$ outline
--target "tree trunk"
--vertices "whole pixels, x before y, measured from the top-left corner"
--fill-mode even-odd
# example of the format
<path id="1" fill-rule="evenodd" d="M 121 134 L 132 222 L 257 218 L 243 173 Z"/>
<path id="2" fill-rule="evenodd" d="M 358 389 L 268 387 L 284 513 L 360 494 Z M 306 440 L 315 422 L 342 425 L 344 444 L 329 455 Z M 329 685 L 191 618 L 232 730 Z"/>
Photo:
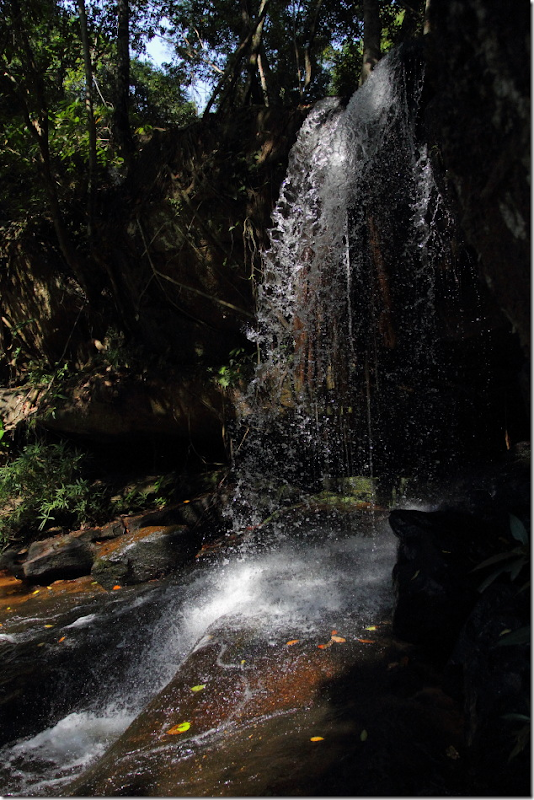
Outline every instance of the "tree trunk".
<path id="1" fill-rule="evenodd" d="M 244 37 L 238 48 L 230 58 L 222 76 L 218 82 L 206 106 L 203 116 L 206 116 L 210 111 L 218 96 L 220 95 L 219 110 L 226 104 L 239 78 L 242 61 L 246 54 L 252 50 L 252 43 L 259 30 L 261 35 L 270 0 L 261 0 L 258 16 L 249 31 Z"/>
<path id="2" fill-rule="evenodd" d="M 316 2 L 311 17 L 308 33 L 308 40 L 304 50 L 305 64 L 305 69 L 304 92 L 308 89 L 311 83 L 313 72 L 311 54 L 316 33 L 320 10 L 323 2 L 323 0 L 316 0 Z"/>
<path id="3" fill-rule="evenodd" d="M 117 0 L 117 16 L 118 20 L 117 39 L 117 68 L 116 91 L 114 118 L 115 135 L 117 139 L 120 154 L 124 160 L 128 169 L 134 150 L 134 144 L 130 128 L 129 117 L 130 64 L 129 42 L 129 0 Z"/>
<path id="4" fill-rule="evenodd" d="M 379 4 L 378 0 L 363 0 L 364 20 L 364 42 L 363 63 L 360 78 L 360 85 L 362 85 L 381 58 L 381 49 L 380 45 L 381 37 L 381 24 L 379 12 Z"/>
<path id="5" fill-rule="evenodd" d="M 87 224 L 89 240 L 91 247 L 93 235 L 97 166 L 96 141 L 96 129 L 93 110 L 93 92 L 92 88 L 93 74 L 88 34 L 85 4 L 84 0 L 77 0 L 79 11 L 86 86 L 85 91 L 85 103 L 89 143 L 89 150 L 88 165 L 89 169 L 88 184 L 88 195 Z"/>

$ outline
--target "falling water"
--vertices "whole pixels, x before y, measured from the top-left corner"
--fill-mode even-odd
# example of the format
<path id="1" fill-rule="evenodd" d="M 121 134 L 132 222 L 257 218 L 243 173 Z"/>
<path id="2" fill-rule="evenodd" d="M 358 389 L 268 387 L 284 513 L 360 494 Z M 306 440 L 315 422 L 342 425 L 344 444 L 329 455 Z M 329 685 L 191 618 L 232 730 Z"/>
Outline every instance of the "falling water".
<path id="1" fill-rule="evenodd" d="M 440 405 L 439 384 L 448 369 L 437 342 L 436 291 L 454 292 L 454 261 L 451 242 L 452 220 L 436 184 L 426 145 L 421 141 L 418 114 L 423 84 L 422 64 L 398 50 L 383 60 L 345 108 L 332 98 L 321 102 L 310 112 L 290 156 L 290 164 L 273 217 L 270 248 L 264 257 L 264 278 L 259 290 L 257 326 L 248 335 L 257 343 L 262 357 L 248 394 L 237 448 L 238 473 L 246 476 L 246 486 L 261 484 L 263 498 L 270 497 L 275 508 L 282 487 L 343 489 L 351 476 L 379 477 L 384 484 L 422 469 L 430 471 L 454 441 L 454 410 Z M 246 488 L 241 481 L 240 500 L 246 504 Z M 249 501 L 249 514 L 256 501 Z"/>
<path id="2" fill-rule="evenodd" d="M 274 214 L 270 249 L 265 255 L 257 324 L 250 334 L 263 356 L 243 404 L 246 408 L 236 440 L 237 490 L 232 510 L 235 527 L 254 526 L 289 500 L 301 502 L 298 516 L 275 518 L 269 545 L 262 548 L 261 535 L 236 551 L 234 557 L 172 581 L 162 590 L 160 618 L 131 627 L 128 636 L 147 640 L 142 653 L 101 696 L 37 734 L 1 748 L 5 793 L 50 795 L 95 759 L 177 670 L 211 625 L 253 622 L 268 642 L 297 633 L 311 636 L 341 625 L 348 637 L 392 608 L 390 573 L 396 547 L 385 523 L 361 525 L 361 519 L 348 515 L 347 531 L 336 528 L 336 515 L 318 525 L 309 495 L 303 503 L 301 490 L 341 489 L 357 475 L 370 480 L 430 466 L 444 447 L 435 423 L 438 416 L 451 439 L 451 421 L 445 420 L 436 386 L 446 367 L 439 356 L 436 333 L 435 295 L 440 285 L 453 292 L 454 272 L 446 209 L 434 177 L 429 156 L 418 135 L 418 112 L 423 84 L 422 68 L 415 61 L 393 54 L 384 59 L 345 108 L 334 98 L 318 103 L 302 126 Z M 98 635 L 98 615 L 88 622 Z"/>

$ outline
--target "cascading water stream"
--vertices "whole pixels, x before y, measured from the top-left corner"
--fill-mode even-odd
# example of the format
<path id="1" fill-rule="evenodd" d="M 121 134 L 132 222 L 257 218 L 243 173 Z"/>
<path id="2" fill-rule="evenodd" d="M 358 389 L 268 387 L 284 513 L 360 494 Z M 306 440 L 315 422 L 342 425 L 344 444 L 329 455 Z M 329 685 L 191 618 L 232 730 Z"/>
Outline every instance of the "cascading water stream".
<path id="1" fill-rule="evenodd" d="M 446 215 L 425 147 L 417 142 L 417 111 L 422 88 L 421 67 L 413 62 L 406 70 L 398 53 L 383 60 L 344 110 L 336 99 L 324 100 L 309 114 L 291 154 L 289 170 L 274 213 L 270 249 L 265 258 L 257 325 L 251 333 L 263 356 L 248 393 L 236 465 L 238 488 L 230 511 L 234 528 L 253 527 L 283 506 L 283 496 L 302 502 L 301 489 L 343 488 L 343 480 L 357 475 L 372 478 L 414 468 L 415 462 L 431 463 L 440 445 L 422 447 L 438 411 L 429 375 L 439 373 L 435 342 L 434 296 L 437 270 L 448 270 L 450 243 L 442 223 Z M 196 644 L 218 619 L 252 622 L 270 642 L 292 631 L 307 636 L 341 625 L 348 636 L 392 607 L 390 576 L 396 548 L 385 523 L 340 532 L 333 521 L 323 519 L 317 536 L 317 517 L 303 511 L 298 519 L 281 517 L 273 524 L 268 546 L 261 548 L 261 536 L 236 552 L 231 561 L 211 565 L 167 585 L 162 594 L 160 620 L 129 632 L 129 637 L 146 637 L 147 644 L 137 663 L 130 665 L 114 688 L 41 733 L 2 748 L 4 794 L 51 795 L 104 749 L 172 676 Z"/>
<path id="2" fill-rule="evenodd" d="M 266 510 L 274 510 L 284 486 L 309 489 L 334 488 L 341 490 L 351 476 L 377 477 L 387 484 L 401 476 L 432 470 L 436 461 L 454 450 L 454 408 L 440 407 L 437 386 L 449 367 L 438 346 L 435 297 L 438 283 L 442 293 L 454 292 L 453 222 L 437 187 L 426 145 L 420 140 L 418 112 L 423 84 L 422 64 L 400 50 L 383 59 L 344 110 L 334 98 L 322 101 L 310 112 L 291 154 L 289 167 L 274 214 L 270 249 L 264 256 L 264 278 L 259 290 L 257 326 L 248 333 L 263 355 L 243 406 L 242 442 L 237 447 L 238 474 L 244 477 L 239 499 L 254 514 L 256 487 L 247 502 L 248 487 L 262 485 Z"/>

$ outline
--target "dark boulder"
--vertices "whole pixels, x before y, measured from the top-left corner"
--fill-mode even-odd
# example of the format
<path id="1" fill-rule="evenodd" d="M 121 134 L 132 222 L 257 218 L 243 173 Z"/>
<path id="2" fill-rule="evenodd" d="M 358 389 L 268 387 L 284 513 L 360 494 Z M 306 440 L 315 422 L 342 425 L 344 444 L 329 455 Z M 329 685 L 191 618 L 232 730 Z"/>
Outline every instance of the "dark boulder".
<path id="1" fill-rule="evenodd" d="M 395 634 L 406 641 L 427 645 L 440 652 L 450 652 L 462 626 L 470 613 L 478 597 L 478 585 L 483 579 L 472 570 L 490 554 L 501 528 L 469 514 L 452 510 L 425 512 L 414 510 L 393 510 L 389 519 L 392 530 L 399 539 L 398 557 L 393 572 L 397 596 L 393 622 Z"/>
<path id="2" fill-rule="evenodd" d="M 124 585 L 135 584 L 163 577 L 189 561 L 192 560 L 199 546 L 199 542 L 186 526 L 178 525 L 154 525 L 141 528 L 134 533 L 130 533 L 101 547 L 91 570 L 92 577 L 106 589 L 112 589 L 114 585 Z"/>
<path id="3" fill-rule="evenodd" d="M 33 582 L 46 584 L 57 579 L 69 579 L 89 574 L 95 557 L 95 550 L 91 544 L 76 537 L 67 536 L 57 536 L 33 543 L 29 548 L 28 556 L 23 565 L 24 577 Z"/>

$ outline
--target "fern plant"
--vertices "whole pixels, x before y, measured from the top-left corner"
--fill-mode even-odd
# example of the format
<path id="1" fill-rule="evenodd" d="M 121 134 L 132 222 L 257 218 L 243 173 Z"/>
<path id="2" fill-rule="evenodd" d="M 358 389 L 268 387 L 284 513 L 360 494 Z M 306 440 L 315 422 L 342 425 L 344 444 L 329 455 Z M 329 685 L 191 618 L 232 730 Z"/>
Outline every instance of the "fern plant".
<path id="1" fill-rule="evenodd" d="M 84 454 L 63 442 L 48 444 L 41 442 L 35 442 L 25 446 L 19 454 L 0 468 L 0 542 L 4 542 L 11 536 L 34 525 L 41 531 L 54 522 L 76 527 L 100 517 L 107 503 L 102 488 L 96 487 L 83 477 Z"/>

